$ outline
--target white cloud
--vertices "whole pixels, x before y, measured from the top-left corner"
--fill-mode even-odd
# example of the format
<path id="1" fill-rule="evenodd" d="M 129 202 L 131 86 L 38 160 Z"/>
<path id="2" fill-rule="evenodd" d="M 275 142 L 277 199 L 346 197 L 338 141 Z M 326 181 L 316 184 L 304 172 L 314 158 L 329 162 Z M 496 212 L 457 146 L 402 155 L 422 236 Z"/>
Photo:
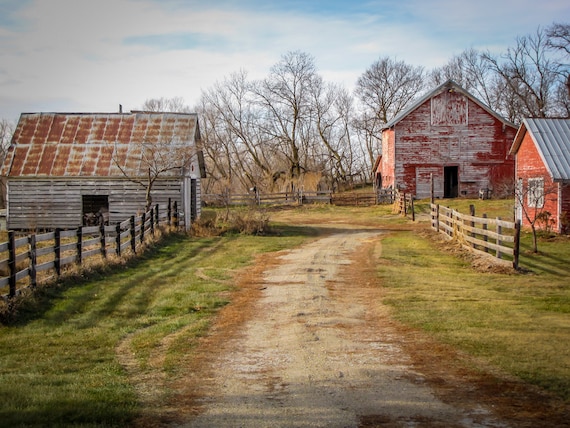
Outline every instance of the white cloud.
<path id="1" fill-rule="evenodd" d="M 139 107 L 147 98 L 181 96 L 191 105 L 197 101 L 201 89 L 206 89 L 238 69 L 248 70 L 250 78 L 262 78 L 286 51 L 299 50 L 312 54 L 323 77 L 352 86 L 360 74 L 378 58 L 386 55 L 429 68 L 443 64 L 453 55 L 469 47 L 500 49 L 513 42 L 518 34 L 533 32 L 537 26 L 570 18 L 570 10 L 566 0 L 548 0 L 539 4 L 525 0 L 509 0 L 483 0 L 476 2 L 449 0 L 395 2 L 386 0 L 354 2 L 322 2 L 330 8 L 321 13 L 318 7 L 302 10 L 286 1 L 275 3 L 251 1 L 236 3 L 227 0 L 220 8 L 220 2 L 128 0 L 35 0 L 17 4 L 11 16 L 0 22 L 0 38 L 3 48 L 0 52 L 0 117 L 16 118 L 22 110 L 115 111 L 120 103 L 127 109 Z"/>

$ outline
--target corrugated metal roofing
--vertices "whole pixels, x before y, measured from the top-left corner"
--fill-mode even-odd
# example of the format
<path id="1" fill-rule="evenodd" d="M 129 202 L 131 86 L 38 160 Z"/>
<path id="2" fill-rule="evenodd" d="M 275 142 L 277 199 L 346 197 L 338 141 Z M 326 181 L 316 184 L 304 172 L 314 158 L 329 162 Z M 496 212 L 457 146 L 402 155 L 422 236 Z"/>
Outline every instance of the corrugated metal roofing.
<path id="1" fill-rule="evenodd" d="M 41 176 L 62 177 L 96 177 L 143 176 L 147 174 L 150 151 L 158 149 L 174 154 L 178 150 L 188 151 L 188 147 L 194 147 L 199 135 L 197 114 L 141 112 L 134 111 L 130 113 L 25 113 L 21 115 L 1 172 L 4 176 L 33 177 Z"/>
<path id="2" fill-rule="evenodd" d="M 510 152 L 514 154 L 517 153 L 526 132 L 529 132 L 540 154 L 545 165 L 548 169 L 554 181 L 565 181 L 570 180 L 570 119 L 540 118 L 525 118 L 518 131 Z"/>

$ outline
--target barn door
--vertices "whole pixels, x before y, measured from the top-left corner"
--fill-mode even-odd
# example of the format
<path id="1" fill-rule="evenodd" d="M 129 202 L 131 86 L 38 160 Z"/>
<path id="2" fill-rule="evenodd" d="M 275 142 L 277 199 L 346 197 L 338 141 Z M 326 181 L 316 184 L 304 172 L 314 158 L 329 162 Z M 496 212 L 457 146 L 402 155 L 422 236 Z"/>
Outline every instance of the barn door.
<path id="1" fill-rule="evenodd" d="M 458 197 L 459 192 L 458 191 L 458 166 L 449 166 L 444 168 L 444 198 L 454 198 Z"/>

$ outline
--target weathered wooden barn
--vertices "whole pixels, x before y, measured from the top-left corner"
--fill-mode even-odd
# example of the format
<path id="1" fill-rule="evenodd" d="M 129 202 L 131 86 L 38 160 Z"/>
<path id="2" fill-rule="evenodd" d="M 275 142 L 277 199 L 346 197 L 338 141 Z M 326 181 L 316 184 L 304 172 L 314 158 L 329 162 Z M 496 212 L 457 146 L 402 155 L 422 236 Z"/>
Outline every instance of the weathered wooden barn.
<path id="1" fill-rule="evenodd" d="M 519 128 L 509 153 L 515 156 L 516 201 L 516 218 L 521 220 L 523 226 L 530 226 L 530 221 L 534 221 L 537 215 L 543 215 L 535 224 L 539 228 L 551 227 L 553 231 L 560 233 L 570 233 L 570 119 L 540 119 L 526 118 Z"/>
<path id="2" fill-rule="evenodd" d="M 185 224 L 188 228 L 192 219 L 201 215 L 200 180 L 206 175 L 200 146 L 200 134 L 197 114 L 163 113 L 134 111 L 129 113 L 25 113 L 21 115 L 1 171 L 7 182 L 7 228 L 12 229 L 39 229 L 72 228 L 84 225 L 95 217 L 112 223 L 122 221 L 145 210 L 149 187 L 153 206 L 157 204 L 165 209 L 169 200 L 176 201 Z"/>
<path id="3" fill-rule="evenodd" d="M 450 80 L 420 98 L 411 106 L 385 125 L 382 131 L 382 153 L 375 165 L 375 183 L 378 189 L 399 189 L 420 198 L 430 197 L 433 176 L 433 190 L 435 198 L 451 198 L 461 196 L 478 196 L 481 189 L 488 189 L 497 194 L 512 188 L 514 177 L 514 158 L 507 154 L 518 129 L 457 84 Z"/>

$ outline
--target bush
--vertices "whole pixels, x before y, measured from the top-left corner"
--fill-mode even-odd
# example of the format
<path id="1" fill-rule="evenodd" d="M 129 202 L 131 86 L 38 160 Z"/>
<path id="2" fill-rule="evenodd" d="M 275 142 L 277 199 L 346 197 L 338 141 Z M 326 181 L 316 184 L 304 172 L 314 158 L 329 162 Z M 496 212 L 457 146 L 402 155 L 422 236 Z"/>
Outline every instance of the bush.
<path id="1" fill-rule="evenodd" d="M 199 219 L 192 224 L 191 233 L 194 236 L 204 237 L 209 236 L 218 236 L 230 234 L 259 235 L 265 235 L 270 233 L 269 220 L 268 214 L 262 210 L 249 208 L 243 209 L 233 208 L 235 209 L 213 210 L 205 210 Z"/>

